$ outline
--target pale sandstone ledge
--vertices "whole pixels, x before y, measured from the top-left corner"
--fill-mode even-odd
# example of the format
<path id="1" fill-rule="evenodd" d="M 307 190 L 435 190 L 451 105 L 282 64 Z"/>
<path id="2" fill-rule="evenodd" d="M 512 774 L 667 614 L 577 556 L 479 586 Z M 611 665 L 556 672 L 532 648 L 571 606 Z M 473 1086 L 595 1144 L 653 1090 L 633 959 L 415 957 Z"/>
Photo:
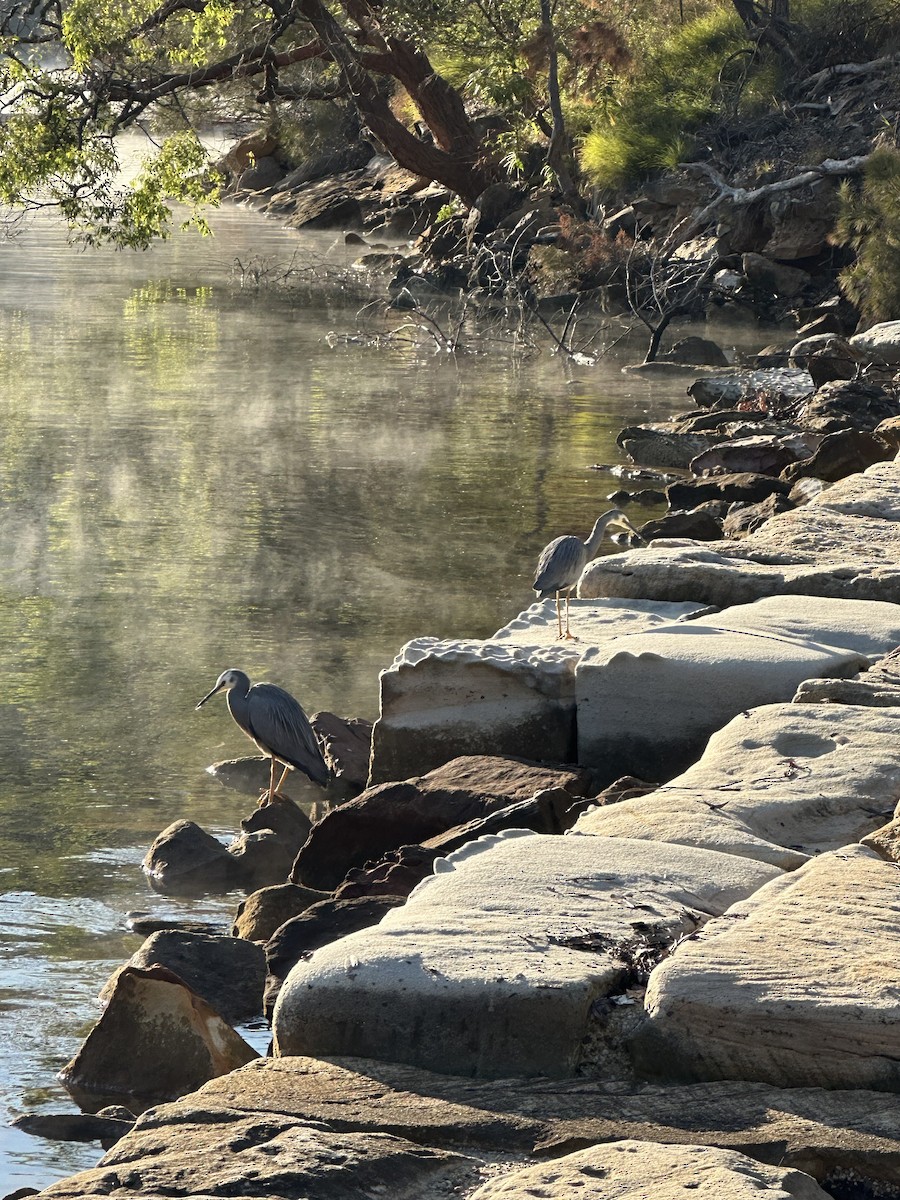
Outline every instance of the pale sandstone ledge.
<path id="1" fill-rule="evenodd" d="M 209 1083 L 183 1100 L 153 1108 L 95 1167 L 52 1186 L 40 1195 L 62 1200 L 111 1195 L 128 1200 L 159 1196 L 309 1196 L 319 1200 L 358 1200 L 362 1195 L 413 1196 L 418 1200 L 470 1195 L 491 1174 L 499 1181 L 530 1165 L 596 1145 L 626 1139 L 667 1144 L 669 1154 L 697 1142 L 753 1156 L 743 1169 L 750 1180 L 762 1163 L 810 1175 L 824 1187 L 863 1188 L 867 1195 L 896 1196 L 900 1189 L 900 1096 L 867 1091 L 783 1090 L 762 1084 L 725 1082 L 667 1087 L 582 1081 L 505 1079 L 501 1085 L 364 1059 L 263 1059 Z M 602 1178 L 596 1171 L 578 1176 L 586 1183 Z"/>
<path id="2" fill-rule="evenodd" d="M 648 1076 L 682 1080 L 725 1078 L 762 1081 L 784 1087 L 870 1088 L 900 1092 L 900 994 L 897 987 L 896 956 L 900 938 L 897 865 L 856 844 L 814 859 L 797 871 L 772 882 L 685 942 L 651 974 L 645 1001 L 648 1018 L 640 1027 L 632 1046 L 637 1068 Z"/>
<path id="3" fill-rule="evenodd" d="M 275 1054 L 360 1055 L 460 1074 L 499 1078 L 509 1075 L 569 1075 L 579 1066 L 592 1025 L 592 1005 L 624 989 L 628 973 L 621 946 L 663 948 L 781 873 L 775 866 L 739 856 L 668 844 L 574 835 L 562 837 L 513 832 L 482 838 L 434 864 L 435 874 L 421 883 L 403 906 L 393 910 L 376 926 L 327 945 L 290 970 L 272 1016 Z"/>
<path id="4" fill-rule="evenodd" d="M 711 737 L 699 761 L 668 783 L 645 796 L 589 810 L 576 822 L 576 832 L 686 844 L 760 859 L 790 870 L 802 865 L 808 855 L 836 849 L 872 833 L 890 819 L 900 793 L 900 709 L 795 703 L 764 706 L 737 717 Z"/>
<path id="5" fill-rule="evenodd" d="M 804 507 L 771 518 L 755 533 L 739 541 L 696 542 L 660 540 L 645 548 L 596 560 L 586 568 L 577 590 L 581 597 L 639 597 L 670 601 L 700 601 L 710 604 L 731 605 L 783 593 L 899 602 L 900 594 L 900 462 L 883 462 L 828 487 Z"/>

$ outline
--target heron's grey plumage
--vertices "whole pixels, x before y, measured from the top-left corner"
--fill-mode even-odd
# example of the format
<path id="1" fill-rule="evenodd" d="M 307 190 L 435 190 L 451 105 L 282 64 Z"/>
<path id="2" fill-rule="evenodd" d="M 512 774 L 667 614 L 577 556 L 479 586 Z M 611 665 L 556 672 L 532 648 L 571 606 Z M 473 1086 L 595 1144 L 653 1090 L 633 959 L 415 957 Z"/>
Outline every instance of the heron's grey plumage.
<path id="1" fill-rule="evenodd" d="M 576 586 L 586 565 L 596 556 L 608 526 L 613 523 L 622 525 L 638 537 L 637 531 L 623 512 L 614 508 L 602 514 L 596 521 L 589 538 L 584 542 L 572 535 L 557 537 L 542 550 L 537 566 L 533 586 L 540 600 L 555 595 L 560 636 L 570 636 L 568 626 L 568 608 L 570 595 Z M 559 608 L 559 597 L 562 592 L 566 592 L 566 634 L 562 634 L 562 626 Z"/>
<path id="2" fill-rule="evenodd" d="M 198 709 L 220 690 L 225 689 L 228 708 L 236 724 L 252 739 L 263 754 L 272 760 L 268 798 L 270 803 L 276 789 L 274 783 L 274 770 L 276 761 L 288 769 L 297 769 L 322 786 L 328 785 L 330 773 L 307 715 L 296 699 L 279 686 L 268 683 L 251 684 L 249 677 L 241 670 L 229 668 L 220 675 L 213 689 L 196 705 Z"/>

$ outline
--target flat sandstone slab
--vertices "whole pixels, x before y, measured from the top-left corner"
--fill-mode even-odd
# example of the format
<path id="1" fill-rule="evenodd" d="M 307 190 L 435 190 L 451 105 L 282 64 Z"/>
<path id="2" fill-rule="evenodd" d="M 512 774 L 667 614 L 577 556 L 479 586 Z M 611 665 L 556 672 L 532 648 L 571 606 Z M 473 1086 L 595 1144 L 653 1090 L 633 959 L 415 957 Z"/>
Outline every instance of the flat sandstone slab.
<path id="1" fill-rule="evenodd" d="M 698 620 L 660 627 L 646 633 L 622 636 L 604 646 L 587 649 L 576 670 L 578 763 L 603 769 L 609 780 L 628 774 L 651 780 L 667 780 L 698 758 L 710 736 L 738 713 L 778 700 L 790 700 L 803 679 L 853 675 L 868 665 L 868 660 L 857 652 L 818 642 L 792 639 L 766 632 L 763 619 L 758 630 L 721 629 Z"/>
<path id="2" fill-rule="evenodd" d="M 390 912 L 378 925 L 325 946 L 292 969 L 279 995 L 272 1022 L 276 1055 L 360 1055 L 459 1074 L 563 1076 L 576 1069 L 590 1025 L 592 1002 L 622 988 L 625 969 L 615 949 L 623 943 L 668 944 L 781 873 L 773 866 L 737 856 L 680 846 L 578 836 L 547 836 L 514 832 L 482 839 L 435 863 L 435 874 L 417 887 L 405 905 Z M 585 932 L 590 930 L 591 948 L 584 949 Z"/>
<path id="3" fill-rule="evenodd" d="M 783 593 L 898 602 L 900 595 L 900 462 L 881 462 L 828 488 L 806 505 L 768 520 L 758 531 L 743 540 L 700 543 L 659 541 L 648 548 L 606 557 L 589 565 L 579 584 L 580 597 L 646 597 L 667 601 L 690 600 L 725 606 Z"/>
<path id="4" fill-rule="evenodd" d="M 197 1185 L 196 1161 L 207 1169 L 201 1196 L 218 1183 L 236 1178 L 225 1166 L 254 1169 L 262 1153 L 284 1144 L 286 1134 L 297 1126 L 310 1161 L 297 1167 L 300 1184 L 319 1186 L 314 1174 L 326 1148 L 348 1157 L 338 1161 L 346 1192 L 373 1181 L 358 1153 L 369 1147 L 381 1156 L 389 1143 L 345 1136 L 377 1134 L 439 1150 L 465 1146 L 474 1159 L 483 1153 L 502 1155 L 508 1172 L 529 1155 L 549 1156 L 626 1138 L 685 1145 L 697 1142 L 752 1154 L 756 1161 L 805 1171 L 826 1187 L 852 1179 L 869 1194 L 890 1195 L 900 1187 L 900 1096 L 866 1091 L 782 1090 L 761 1084 L 729 1081 L 668 1087 L 579 1080 L 511 1079 L 495 1082 L 449 1076 L 402 1065 L 359 1059 L 327 1061 L 295 1057 L 258 1060 L 140 1118 L 136 1127 L 93 1169 L 57 1185 L 48 1193 L 58 1198 L 102 1194 L 116 1176 L 115 1196 L 145 1198 L 144 1180 L 168 1187 L 165 1195 L 185 1194 L 172 1186 L 179 1164 L 189 1188 Z M 432 1155 L 415 1160 L 416 1200 L 429 1200 L 431 1186 L 460 1180 L 446 1159 Z M 308 1127 L 333 1135 L 333 1140 L 313 1139 Z M 463 1191 L 470 1176 L 464 1163 L 461 1168 Z M 209 1156 L 215 1156 L 215 1173 L 208 1170 Z M 384 1181 L 397 1186 L 397 1175 Z"/>
<path id="5" fill-rule="evenodd" d="M 764 1194 L 767 1200 L 827 1200 L 827 1195 L 810 1176 L 795 1170 L 763 1165 L 739 1153 L 699 1145 L 675 1146 L 635 1140 L 627 1140 L 594 1147 L 549 1162 L 531 1166 L 490 1181 L 473 1193 L 472 1200 L 570 1200 L 574 1195 L 585 1200 L 645 1200 L 651 1193 L 654 1200 L 683 1200 L 687 1190 L 699 1200 L 761 1200 Z"/>
<path id="6" fill-rule="evenodd" d="M 419 776 L 461 755 L 501 754 L 532 758 L 537 750 L 542 761 L 575 761 L 575 667 L 586 646 L 672 621 L 703 606 L 693 602 L 663 603 L 641 600 L 573 603 L 571 621 L 576 640 L 559 642 L 554 601 L 534 604 L 488 640 L 440 640 L 429 636 L 408 642 L 380 678 L 380 717 L 374 727 L 369 785 Z"/>
<path id="7" fill-rule="evenodd" d="M 701 758 L 685 772 L 648 795 L 589 810 L 578 819 L 575 831 L 608 836 L 671 841 L 754 857 L 790 870 L 802 864 L 806 855 L 833 850 L 866 836 L 891 818 L 900 792 L 900 708 L 810 704 L 781 704 L 761 707 L 739 715 L 711 738 Z"/>
<path id="8" fill-rule="evenodd" d="M 683 943 L 651 975 L 646 995 L 647 1020 L 637 1029 L 632 1048 L 638 1070 L 656 1078 L 757 1080 L 783 1087 L 867 1088 L 900 1091 L 900 991 L 897 987 L 896 957 L 900 936 L 897 865 L 856 844 L 814 859 L 794 873 L 782 876 Z"/>

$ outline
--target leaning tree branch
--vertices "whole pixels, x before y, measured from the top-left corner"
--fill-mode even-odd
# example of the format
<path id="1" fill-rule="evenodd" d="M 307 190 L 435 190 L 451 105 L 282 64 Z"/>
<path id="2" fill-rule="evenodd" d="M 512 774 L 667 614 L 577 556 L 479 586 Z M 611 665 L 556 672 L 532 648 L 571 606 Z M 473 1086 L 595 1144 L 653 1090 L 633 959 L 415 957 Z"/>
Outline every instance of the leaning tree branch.
<path id="1" fill-rule="evenodd" d="M 858 76 L 875 73 L 880 70 L 895 68 L 900 62 L 900 55 L 895 54 L 861 63 L 848 63 L 834 65 L 809 76 L 801 82 L 804 89 L 814 93 L 839 78 Z"/>
<path id="2" fill-rule="evenodd" d="M 744 207 L 773 195 L 794 190 L 828 176 L 844 176 L 856 174 L 863 170 L 871 156 L 867 153 L 842 160 L 827 159 L 817 165 L 805 168 L 797 175 L 751 189 L 731 186 L 709 163 L 700 162 L 679 164 L 683 169 L 692 173 L 705 175 L 717 187 L 717 193 L 707 204 L 690 218 L 686 226 L 680 225 L 677 230 L 678 239 L 682 242 L 710 223 L 720 207 L 726 202 L 737 207 Z"/>

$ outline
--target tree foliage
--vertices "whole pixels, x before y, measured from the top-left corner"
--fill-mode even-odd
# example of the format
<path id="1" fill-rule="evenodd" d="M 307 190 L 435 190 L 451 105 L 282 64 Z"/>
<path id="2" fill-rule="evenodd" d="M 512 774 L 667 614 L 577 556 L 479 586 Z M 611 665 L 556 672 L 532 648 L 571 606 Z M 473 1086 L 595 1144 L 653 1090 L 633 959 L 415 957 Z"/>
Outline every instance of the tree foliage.
<path id="1" fill-rule="evenodd" d="M 866 318 L 877 320 L 895 317 L 900 311 L 900 151 L 883 146 L 871 155 L 865 168 L 861 186 L 857 187 L 847 181 L 840 186 L 840 210 L 833 237 L 835 243 L 849 245 L 855 252 L 857 260 L 840 275 L 841 287 Z"/>

